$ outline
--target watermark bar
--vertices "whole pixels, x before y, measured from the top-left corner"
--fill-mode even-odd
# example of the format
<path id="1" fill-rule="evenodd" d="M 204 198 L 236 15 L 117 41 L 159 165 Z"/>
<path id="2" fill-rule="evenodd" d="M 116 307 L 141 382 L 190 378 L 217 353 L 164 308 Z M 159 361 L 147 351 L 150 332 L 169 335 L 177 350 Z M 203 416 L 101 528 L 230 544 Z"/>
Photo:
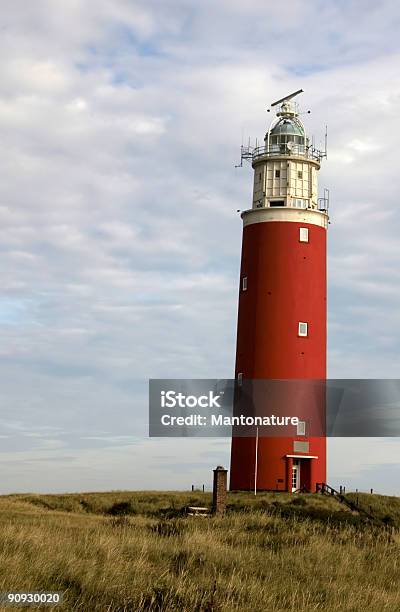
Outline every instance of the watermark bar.
<path id="1" fill-rule="evenodd" d="M 400 437 L 400 380 L 376 379 L 280 380 L 253 380 L 241 379 L 150 379 L 149 384 L 149 437 L 229 437 L 233 435 L 241 437 L 293 437 L 302 435 L 303 428 L 309 437 Z"/>

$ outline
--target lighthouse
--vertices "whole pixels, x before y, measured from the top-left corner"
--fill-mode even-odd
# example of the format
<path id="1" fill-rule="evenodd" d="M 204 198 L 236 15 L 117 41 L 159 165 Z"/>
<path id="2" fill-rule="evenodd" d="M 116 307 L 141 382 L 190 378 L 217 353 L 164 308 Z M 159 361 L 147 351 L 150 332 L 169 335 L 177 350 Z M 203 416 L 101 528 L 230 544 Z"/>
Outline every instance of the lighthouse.
<path id="1" fill-rule="evenodd" d="M 242 147 L 242 159 L 250 160 L 254 173 L 252 207 L 242 212 L 243 230 L 238 315 L 235 376 L 239 386 L 244 380 L 321 381 L 326 380 L 327 306 L 326 251 L 328 220 L 329 191 L 325 190 L 323 198 L 318 196 L 318 174 L 322 160 L 326 155 L 326 135 L 325 151 L 317 150 L 300 117 L 296 96 L 303 91 L 299 90 L 271 104 L 276 114 L 265 136 L 263 146 Z M 304 418 L 285 437 L 232 436 L 230 490 L 315 491 L 317 483 L 326 482 L 326 440 L 324 435 L 313 435 L 309 422 Z"/>

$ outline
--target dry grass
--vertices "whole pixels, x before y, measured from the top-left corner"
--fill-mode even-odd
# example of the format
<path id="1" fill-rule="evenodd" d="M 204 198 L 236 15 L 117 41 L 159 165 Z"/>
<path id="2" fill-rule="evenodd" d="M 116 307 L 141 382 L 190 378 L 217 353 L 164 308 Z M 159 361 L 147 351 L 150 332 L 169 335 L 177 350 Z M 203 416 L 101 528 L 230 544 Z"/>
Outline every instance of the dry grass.
<path id="1" fill-rule="evenodd" d="M 280 611 L 400 611 L 399 580 L 400 576 L 399 499 L 365 495 L 365 503 L 374 504 L 376 511 L 393 518 L 390 527 L 369 524 L 344 508 L 334 499 L 308 495 L 300 496 L 261 494 L 256 498 L 249 494 L 229 494 L 229 512 L 222 518 L 183 517 L 179 510 L 186 505 L 205 505 L 211 502 L 209 494 L 115 492 L 109 493 L 54 496 L 20 495 L 0 498 L 0 590 L 57 590 L 65 592 L 65 603 L 54 608 L 61 611 L 177 611 L 181 612 Z"/>

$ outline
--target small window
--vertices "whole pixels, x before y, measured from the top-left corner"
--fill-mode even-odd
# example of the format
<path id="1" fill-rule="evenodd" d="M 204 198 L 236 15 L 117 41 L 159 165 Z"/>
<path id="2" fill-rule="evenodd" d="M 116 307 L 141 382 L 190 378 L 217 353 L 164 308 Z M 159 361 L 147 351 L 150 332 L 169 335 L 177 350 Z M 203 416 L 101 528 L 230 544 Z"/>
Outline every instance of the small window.
<path id="1" fill-rule="evenodd" d="M 303 173 L 302 171 L 298 171 L 297 173 L 298 179 L 302 179 L 303 177 Z"/>
<path id="2" fill-rule="evenodd" d="M 276 200 L 274 201 L 270 201 L 270 207 L 280 207 L 284 206 L 285 203 L 284 200 Z"/>
<path id="3" fill-rule="evenodd" d="M 245 275 L 242 279 L 242 289 L 243 291 L 247 291 L 247 285 L 248 277 L 246 276 Z"/>
<path id="4" fill-rule="evenodd" d="M 275 178 L 280 178 L 280 171 L 281 170 L 277 169 L 275 171 Z"/>
<path id="5" fill-rule="evenodd" d="M 262 173 L 259 173 L 259 179 L 261 182 L 262 178 Z"/>
<path id="6" fill-rule="evenodd" d="M 308 323 L 304 322 L 299 322 L 298 325 L 298 336 L 303 337 L 307 337 L 308 335 Z"/>
<path id="7" fill-rule="evenodd" d="M 299 230 L 299 241 L 302 242 L 309 242 L 309 230 L 310 229 L 301 227 Z"/>
<path id="8" fill-rule="evenodd" d="M 299 421 L 297 427 L 297 435 L 300 436 L 305 436 L 306 434 L 306 425 L 305 421 Z"/>
<path id="9" fill-rule="evenodd" d="M 243 380 L 243 373 L 241 372 L 237 374 L 237 381 L 239 386 L 242 386 Z"/>

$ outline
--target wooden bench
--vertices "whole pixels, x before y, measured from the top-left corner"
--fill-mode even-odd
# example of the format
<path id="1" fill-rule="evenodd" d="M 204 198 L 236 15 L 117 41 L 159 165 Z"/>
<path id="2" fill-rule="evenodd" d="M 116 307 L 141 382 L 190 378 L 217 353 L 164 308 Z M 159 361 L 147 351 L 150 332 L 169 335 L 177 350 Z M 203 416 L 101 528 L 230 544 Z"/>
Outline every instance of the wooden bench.
<path id="1" fill-rule="evenodd" d="M 186 508 L 186 510 L 187 514 L 191 516 L 206 516 L 210 514 L 210 512 L 209 508 L 203 507 L 196 507 L 190 506 Z"/>

